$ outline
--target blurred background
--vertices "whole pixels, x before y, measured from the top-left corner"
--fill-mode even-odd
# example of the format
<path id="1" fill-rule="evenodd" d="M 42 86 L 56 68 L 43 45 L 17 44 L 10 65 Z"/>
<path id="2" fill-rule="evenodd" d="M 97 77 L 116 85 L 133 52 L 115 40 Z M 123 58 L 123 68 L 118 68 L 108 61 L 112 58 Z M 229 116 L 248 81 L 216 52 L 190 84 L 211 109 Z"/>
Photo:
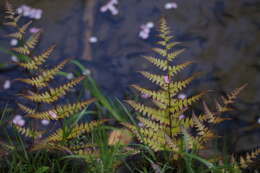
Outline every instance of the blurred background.
<path id="1" fill-rule="evenodd" d="M 107 96 L 123 98 L 133 93 L 130 85 L 136 83 L 149 86 L 150 82 L 146 81 L 136 72 L 142 70 L 151 70 L 152 66 L 141 57 L 152 53 L 150 49 L 155 46 L 156 36 L 156 26 L 161 17 L 166 17 L 167 21 L 173 32 L 174 39 L 183 43 L 178 48 L 187 48 L 176 62 L 183 62 L 189 60 L 196 62 L 181 74 L 180 79 L 195 72 L 202 72 L 201 77 L 186 91 L 185 95 L 204 90 L 210 90 L 214 96 L 220 96 L 246 83 L 249 84 L 242 93 L 234 107 L 233 120 L 226 123 L 221 128 L 222 135 L 228 131 L 239 136 L 237 143 L 236 150 L 246 150 L 259 144 L 260 102 L 260 1 L 252 0 L 134 0 L 9 0 L 20 13 L 24 15 L 23 20 L 27 21 L 32 19 L 34 22 L 30 32 L 34 32 L 41 28 L 44 30 L 39 50 L 43 50 L 52 44 L 57 44 L 56 52 L 52 55 L 51 61 L 56 62 L 69 57 L 73 57 L 78 60 L 88 68 L 102 90 Z M 0 51 L 0 102 L 1 108 L 8 102 L 12 102 L 15 98 L 13 94 L 20 87 L 12 81 L 21 72 L 10 62 L 16 58 Z M 3 24 L 4 0 L 0 0 L 0 22 L 1 26 L 0 33 L 0 46 L 3 50 L 14 46 L 16 42 L 3 36 L 9 32 Z M 73 64 L 65 70 L 73 73 Z"/>

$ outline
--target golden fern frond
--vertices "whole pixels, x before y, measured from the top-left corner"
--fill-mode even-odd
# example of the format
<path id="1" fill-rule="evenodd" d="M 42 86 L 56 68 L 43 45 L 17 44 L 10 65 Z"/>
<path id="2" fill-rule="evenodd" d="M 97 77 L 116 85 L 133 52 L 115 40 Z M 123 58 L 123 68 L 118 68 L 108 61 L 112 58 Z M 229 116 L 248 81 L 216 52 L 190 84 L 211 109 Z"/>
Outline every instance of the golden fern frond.
<path id="1" fill-rule="evenodd" d="M 50 55 L 54 50 L 56 46 L 57 45 L 54 45 L 50 47 L 41 54 L 37 56 L 34 56 L 30 61 L 25 63 L 26 62 L 17 62 L 18 65 L 29 70 L 34 70 L 38 69 L 39 66 L 43 64 Z"/>
<path id="2" fill-rule="evenodd" d="M 142 56 L 151 63 L 158 67 L 160 69 L 164 71 L 167 70 L 167 61 L 162 59 L 157 58 L 150 56 Z"/>
<path id="3" fill-rule="evenodd" d="M 42 93 L 37 94 L 32 92 L 31 95 L 21 95 L 28 99 L 35 102 L 51 103 L 56 101 L 67 93 L 70 89 L 76 85 L 86 77 L 84 76 L 80 76 L 82 77 L 75 78 L 75 79 L 68 82 L 56 88 L 52 88 L 49 90 Z"/>
<path id="4" fill-rule="evenodd" d="M 160 21 L 159 30 L 160 34 L 158 36 L 163 40 L 159 43 L 163 44 L 164 41 L 165 45 L 167 44 L 169 40 L 173 38 L 174 37 L 170 36 L 170 30 L 165 19 L 163 17 Z"/>
<path id="5" fill-rule="evenodd" d="M 244 169 L 245 168 L 250 167 L 248 166 L 254 162 L 253 159 L 256 159 L 259 154 L 260 156 L 260 148 L 257 148 L 256 150 L 246 154 L 246 157 L 241 156 L 239 159 L 239 166 Z"/>
<path id="6" fill-rule="evenodd" d="M 167 54 L 167 57 L 168 61 L 172 61 L 182 53 L 186 50 L 185 49 L 181 49 L 176 51 L 175 51 Z"/>
<path id="7" fill-rule="evenodd" d="M 169 89 L 168 89 L 166 85 L 164 86 L 163 87 L 164 90 L 170 90 L 168 91 L 173 95 L 175 95 L 186 87 L 196 78 L 197 78 L 198 74 L 195 74 L 190 77 L 182 81 L 180 81 L 174 82 L 169 84 Z"/>
<path id="8" fill-rule="evenodd" d="M 224 105 L 227 105 L 233 103 L 235 99 L 236 99 L 238 95 L 247 85 L 248 84 L 244 84 L 244 85 L 240 87 L 235 89 L 227 95 L 227 98 L 222 97 Z"/>
<path id="9" fill-rule="evenodd" d="M 108 121 L 109 120 L 105 119 L 103 120 L 98 120 L 92 121 L 88 123 L 84 123 L 79 125 L 77 125 L 73 128 L 71 132 L 67 138 L 68 139 L 74 138 L 84 133 L 87 133 L 91 131 L 95 128 L 99 126 Z"/>
<path id="10" fill-rule="evenodd" d="M 146 144 L 151 147 L 154 151 L 165 150 L 166 148 L 165 133 L 161 133 L 164 131 L 155 131 L 154 129 L 150 128 L 141 128 L 140 127 L 139 132 L 141 134 L 136 137 L 142 142 Z"/>
<path id="11" fill-rule="evenodd" d="M 153 99 L 158 101 L 162 103 L 167 103 L 168 101 L 168 93 L 165 91 L 154 91 L 147 89 L 141 87 L 137 85 L 130 85 L 134 88 L 143 94 L 145 94 L 153 98 Z"/>
<path id="12" fill-rule="evenodd" d="M 160 131 L 154 132 L 153 129 L 144 128 L 140 128 L 135 126 L 128 123 L 122 123 L 125 127 L 129 129 L 137 138 L 137 139 L 145 144 L 146 144 L 150 147 L 155 151 L 158 151 L 164 149 L 163 147 L 162 147 L 165 142 L 163 134 L 160 133 Z"/>
<path id="13" fill-rule="evenodd" d="M 34 130 L 32 130 L 28 128 L 21 127 L 17 125 L 13 125 L 16 130 L 21 134 L 27 137 L 32 138 L 40 138 L 42 134 L 42 132 Z"/>
<path id="14" fill-rule="evenodd" d="M 36 111 L 36 110 L 28 107 L 22 104 L 18 103 L 19 108 L 21 109 L 26 113 L 30 114 L 34 114 Z"/>
<path id="15" fill-rule="evenodd" d="M 171 103 L 170 111 L 173 112 L 171 113 L 179 112 L 184 109 L 191 105 L 195 102 L 197 102 L 204 94 L 205 96 L 205 92 L 203 92 L 201 93 L 186 99 L 180 99 L 176 101 Z"/>
<path id="16" fill-rule="evenodd" d="M 99 126 L 108 120 L 96 120 L 88 123 L 84 123 L 79 125 L 75 125 L 70 131 L 67 136 L 65 136 L 64 131 L 65 130 L 59 129 L 51 135 L 45 139 L 45 141 L 50 142 L 50 141 L 52 142 L 57 141 L 61 141 L 65 139 L 67 140 L 68 139 L 74 138 L 84 133 L 87 133 L 91 131 L 95 128 Z"/>
<path id="17" fill-rule="evenodd" d="M 31 51 L 30 49 L 34 49 L 38 42 L 39 42 L 40 34 L 41 36 L 41 31 L 38 32 L 34 34 L 27 40 L 23 46 L 12 48 L 12 50 L 16 52 L 21 54 L 28 55 L 32 52 Z"/>
<path id="18" fill-rule="evenodd" d="M 161 129 L 165 127 L 161 124 L 153 121 L 146 118 L 144 118 L 140 116 L 137 117 L 137 118 L 144 127 L 154 129 L 155 131 L 159 130 L 163 130 Z"/>
<path id="19" fill-rule="evenodd" d="M 211 138 L 215 136 L 205 125 L 201 122 L 200 121 L 196 116 L 193 112 L 192 118 L 194 122 L 196 128 L 197 128 L 198 133 L 199 137 L 200 135 L 202 140 L 206 140 L 206 138 Z"/>
<path id="20" fill-rule="evenodd" d="M 38 119 L 42 119 L 53 120 L 62 119 L 69 116 L 74 114 L 81 110 L 82 109 L 86 106 L 94 102 L 96 99 L 93 98 L 93 99 L 86 100 L 81 102 L 78 102 L 73 104 L 69 104 L 61 106 L 57 106 L 55 109 L 47 110 L 49 111 L 40 112 L 36 112 L 29 114 L 26 115 L 29 117 L 30 117 Z M 52 116 L 55 115 L 57 116 Z"/>
<path id="21" fill-rule="evenodd" d="M 170 76 L 174 76 L 175 75 L 180 71 L 182 70 L 189 65 L 193 63 L 192 61 L 188 61 L 184 63 L 179 65 L 171 66 L 169 68 L 169 72 Z"/>
<path id="22" fill-rule="evenodd" d="M 15 11 L 13 7 L 9 2 L 10 1 L 6 1 L 5 8 L 5 13 L 13 15 L 15 15 Z"/>
<path id="23" fill-rule="evenodd" d="M 140 71 L 141 74 L 152 82 L 160 86 L 163 86 L 165 83 L 164 77 L 166 76 L 153 74 L 145 71 Z"/>
<path id="24" fill-rule="evenodd" d="M 65 65 L 66 64 L 67 64 L 69 60 L 68 59 L 63 61 L 60 64 L 53 68 L 49 70 L 45 70 L 40 73 L 42 74 L 40 74 L 36 77 L 34 77 L 30 79 L 21 79 L 23 78 L 15 79 L 21 81 L 28 84 L 32 85 L 38 88 L 40 88 L 48 86 L 48 82 L 54 78 L 55 74 L 61 70 Z"/>
<path id="25" fill-rule="evenodd" d="M 20 28 L 18 28 L 18 32 L 12 33 L 7 35 L 7 37 L 15 38 L 19 40 L 23 40 L 22 39 L 26 31 L 30 25 L 31 25 L 32 21 L 29 21 L 29 22 L 25 24 Z"/>
<path id="26" fill-rule="evenodd" d="M 125 101 L 128 103 L 128 104 L 132 106 L 135 110 L 152 119 L 153 120 L 159 121 L 160 123 L 169 124 L 169 121 L 167 117 L 166 118 L 167 112 L 165 110 L 161 110 L 149 107 L 150 106 L 146 106 L 142 104 L 136 102 L 132 100 Z"/>
<path id="27" fill-rule="evenodd" d="M 167 56 L 167 50 L 160 48 L 152 48 L 152 50 L 163 57 Z"/>

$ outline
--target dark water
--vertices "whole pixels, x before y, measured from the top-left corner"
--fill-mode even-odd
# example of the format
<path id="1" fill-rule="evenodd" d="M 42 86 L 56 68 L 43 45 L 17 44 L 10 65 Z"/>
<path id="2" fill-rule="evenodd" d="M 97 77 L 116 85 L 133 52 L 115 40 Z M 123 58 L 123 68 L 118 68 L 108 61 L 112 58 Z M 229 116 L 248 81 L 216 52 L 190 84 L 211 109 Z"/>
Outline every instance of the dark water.
<path id="1" fill-rule="evenodd" d="M 119 0 L 118 8 L 120 14 L 113 16 L 109 12 L 101 13 L 99 8 L 108 1 L 102 0 L 97 0 L 94 6 L 92 35 L 98 37 L 98 43 L 91 44 L 92 60 L 87 60 L 83 55 L 86 46 L 85 44 L 84 35 L 88 29 L 85 24 L 83 17 L 86 12 L 86 1 L 82 0 L 30 0 L 11 1 L 17 6 L 24 3 L 30 6 L 43 9 L 43 18 L 35 22 L 35 26 L 43 27 L 45 32 L 40 46 L 44 49 L 54 42 L 59 46 L 53 56 L 53 61 L 60 60 L 67 57 L 75 57 L 88 67 L 103 91 L 108 95 L 122 97 L 125 93 L 130 93 L 129 84 L 140 83 L 147 85 L 136 71 L 152 67 L 140 56 L 149 54 L 155 40 L 156 33 L 153 27 L 150 36 L 146 41 L 138 37 L 140 26 L 150 21 L 157 22 L 161 16 L 165 16 L 177 40 L 183 42 L 182 46 L 187 48 L 186 52 L 181 55 L 180 61 L 191 60 L 197 63 L 186 70 L 183 77 L 195 72 L 204 72 L 199 80 L 195 81 L 193 85 L 196 91 L 207 90 L 214 90 L 215 94 L 220 94 L 225 91 L 229 91 L 248 82 L 248 87 L 241 93 L 239 101 L 235 108 L 239 110 L 239 114 L 230 125 L 232 131 L 256 123 L 256 119 L 260 117 L 260 80 L 259 76 L 260 68 L 260 1 L 254 0 L 175 0 L 179 8 L 170 10 L 164 9 L 164 4 L 171 0 Z M 241 138 L 240 147 L 246 150 L 248 142 L 252 145 L 259 143 L 259 130 L 254 130 L 251 134 Z M 12 79 L 19 72 L 15 69 L 0 72 L 1 85 L 5 79 Z M 12 84 L 11 89 L 4 91 L 2 95 L 1 104 L 6 103 L 14 91 L 20 87 Z M 9 55 L 0 53 L 0 62 L 10 62 Z M 1 47 L 8 47 L 9 40 L 1 38 Z M 1 35 L 6 33 L 5 29 L 0 30 Z M 1 10 L 4 2 L 1 0 Z"/>

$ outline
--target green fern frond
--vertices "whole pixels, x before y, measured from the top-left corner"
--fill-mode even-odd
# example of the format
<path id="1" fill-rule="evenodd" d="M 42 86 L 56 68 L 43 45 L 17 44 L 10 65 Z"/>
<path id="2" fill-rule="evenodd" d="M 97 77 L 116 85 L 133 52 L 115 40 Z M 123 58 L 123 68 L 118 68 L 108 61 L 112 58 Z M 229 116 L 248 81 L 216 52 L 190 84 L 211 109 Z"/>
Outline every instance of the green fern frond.
<path id="1" fill-rule="evenodd" d="M 90 99 L 85 101 L 79 102 L 77 102 L 73 104 L 69 104 L 61 106 L 60 105 L 53 109 L 47 111 L 41 112 L 36 112 L 27 114 L 28 117 L 39 119 L 56 120 L 65 118 L 76 113 L 88 105 L 94 102 L 97 99 Z M 57 116 L 52 116 L 55 115 Z"/>
<path id="2" fill-rule="evenodd" d="M 30 79 L 15 79 L 21 81 L 28 84 L 32 85 L 38 88 L 46 87 L 47 86 L 49 81 L 52 80 L 57 73 L 58 72 L 66 65 L 64 64 L 67 64 L 69 60 L 68 59 L 63 61 L 60 64 L 53 68 L 49 70 L 44 70 L 36 77 L 34 77 Z"/>
<path id="3" fill-rule="evenodd" d="M 21 95 L 28 99 L 35 102 L 51 103 L 56 101 L 67 93 L 69 90 L 70 89 L 76 85 L 85 78 L 85 76 L 81 76 L 62 85 L 56 88 L 52 88 L 49 90 L 42 93 L 36 94 L 38 93 L 31 93 L 31 95 Z"/>
<path id="4" fill-rule="evenodd" d="M 29 70 L 36 70 L 38 69 L 40 65 L 42 65 L 51 54 L 54 50 L 56 46 L 57 45 L 54 45 L 50 47 L 41 54 L 37 56 L 35 56 L 28 62 L 17 62 L 18 65 Z"/>

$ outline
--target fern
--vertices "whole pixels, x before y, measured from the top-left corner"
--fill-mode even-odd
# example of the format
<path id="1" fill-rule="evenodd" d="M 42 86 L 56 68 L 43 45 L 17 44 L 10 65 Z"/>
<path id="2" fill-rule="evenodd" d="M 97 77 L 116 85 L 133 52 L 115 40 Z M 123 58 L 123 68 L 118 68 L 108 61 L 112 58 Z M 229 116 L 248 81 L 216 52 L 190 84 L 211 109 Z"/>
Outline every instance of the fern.
<path id="1" fill-rule="evenodd" d="M 149 100 L 153 103 L 148 105 L 131 100 L 127 100 L 127 102 L 135 111 L 142 113 L 136 117 L 139 122 L 139 126 L 134 125 L 127 123 L 123 124 L 134 133 L 138 140 L 147 145 L 155 151 L 160 151 L 164 150 L 173 152 L 173 159 L 176 160 L 180 158 L 183 147 L 183 143 L 186 143 L 186 147 L 190 150 L 197 149 L 201 149 L 205 148 L 205 143 L 217 136 L 209 128 L 209 124 L 217 124 L 227 119 L 220 117 L 220 114 L 229 110 L 228 105 L 234 102 L 234 100 L 245 85 L 231 92 L 226 98 L 222 97 L 221 103 L 216 100 L 216 111 L 210 110 L 206 103 L 203 103 L 204 113 L 200 115 L 195 115 L 195 113 L 183 119 L 178 118 L 187 110 L 190 109 L 191 105 L 199 101 L 204 96 L 206 92 L 202 92 L 190 97 L 182 99 L 178 98 L 178 94 L 194 80 L 199 74 L 194 74 L 186 79 L 178 81 L 174 80 L 176 75 L 190 65 L 193 62 L 189 61 L 181 64 L 174 64 L 174 60 L 182 53 L 184 52 L 184 48 L 173 52 L 172 50 L 179 42 L 170 41 L 174 38 L 170 35 L 170 30 L 165 19 L 161 19 L 159 27 L 159 36 L 158 47 L 151 49 L 155 52 L 156 56 L 145 56 L 143 57 L 160 70 L 163 71 L 159 74 L 157 74 L 145 71 L 140 72 L 144 77 L 159 87 L 159 89 L 155 90 L 144 88 L 138 85 L 132 85 L 132 87 L 142 94 L 145 94 L 149 96 Z M 195 129 L 196 134 L 190 134 L 190 129 Z"/>
<path id="2" fill-rule="evenodd" d="M 58 120 L 62 123 L 65 118 L 68 118 L 77 113 L 96 100 L 94 99 L 90 99 L 82 101 L 78 101 L 72 104 L 69 103 L 64 105 L 56 104 L 54 103 L 67 94 L 70 90 L 81 82 L 86 76 L 81 76 L 71 80 L 54 88 L 52 88 L 50 83 L 56 78 L 57 73 L 61 71 L 64 66 L 70 61 L 67 59 L 50 69 L 43 68 L 43 64 L 45 64 L 49 57 L 56 47 L 55 45 L 51 46 L 40 54 L 38 55 L 32 55 L 39 42 L 42 31 L 36 33 L 26 38 L 25 35 L 29 27 L 33 23 L 30 21 L 20 27 L 19 22 L 20 16 L 17 15 L 11 4 L 7 2 L 6 5 L 6 16 L 7 22 L 4 24 L 11 27 L 16 31 L 6 36 L 20 40 L 18 46 L 11 49 L 14 54 L 27 57 L 25 61 L 16 62 L 17 65 L 22 68 L 29 74 L 29 78 L 17 78 L 16 81 L 22 82 L 31 87 L 27 94 L 18 94 L 31 102 L 36 106 L 32 107 L 29 107 L 24 104 L 18 103 L 19 108 L 24 112 L 26 117 L 31 118 L 30 128 L 18 126 L 14 124 L 13 127 L 21 134 L 26 137 L 33 139 L 33 145 L 29 145 L 29 150 L 48 149 L 53 149 L 62 150 L 69 153 L 73 153 L 76 149 L 72 148 L 68 145 L 69 141 L 83 134 L 92 132 L 91 131 L 108 120 L 98 120 L 86 123 L 69 125 L 62 127 L 54 127 L 55 131 L 54 132 L 50 131 L 46 133 L 48 131 L 40 131 L 36 129 L 38 128 L 34 123 L 38 120 Z M 42 111 L 42 107 L 48 103 L 48 110 Z M 87 143 L 86 145 L 91 145 L 91 143 Z"/>

